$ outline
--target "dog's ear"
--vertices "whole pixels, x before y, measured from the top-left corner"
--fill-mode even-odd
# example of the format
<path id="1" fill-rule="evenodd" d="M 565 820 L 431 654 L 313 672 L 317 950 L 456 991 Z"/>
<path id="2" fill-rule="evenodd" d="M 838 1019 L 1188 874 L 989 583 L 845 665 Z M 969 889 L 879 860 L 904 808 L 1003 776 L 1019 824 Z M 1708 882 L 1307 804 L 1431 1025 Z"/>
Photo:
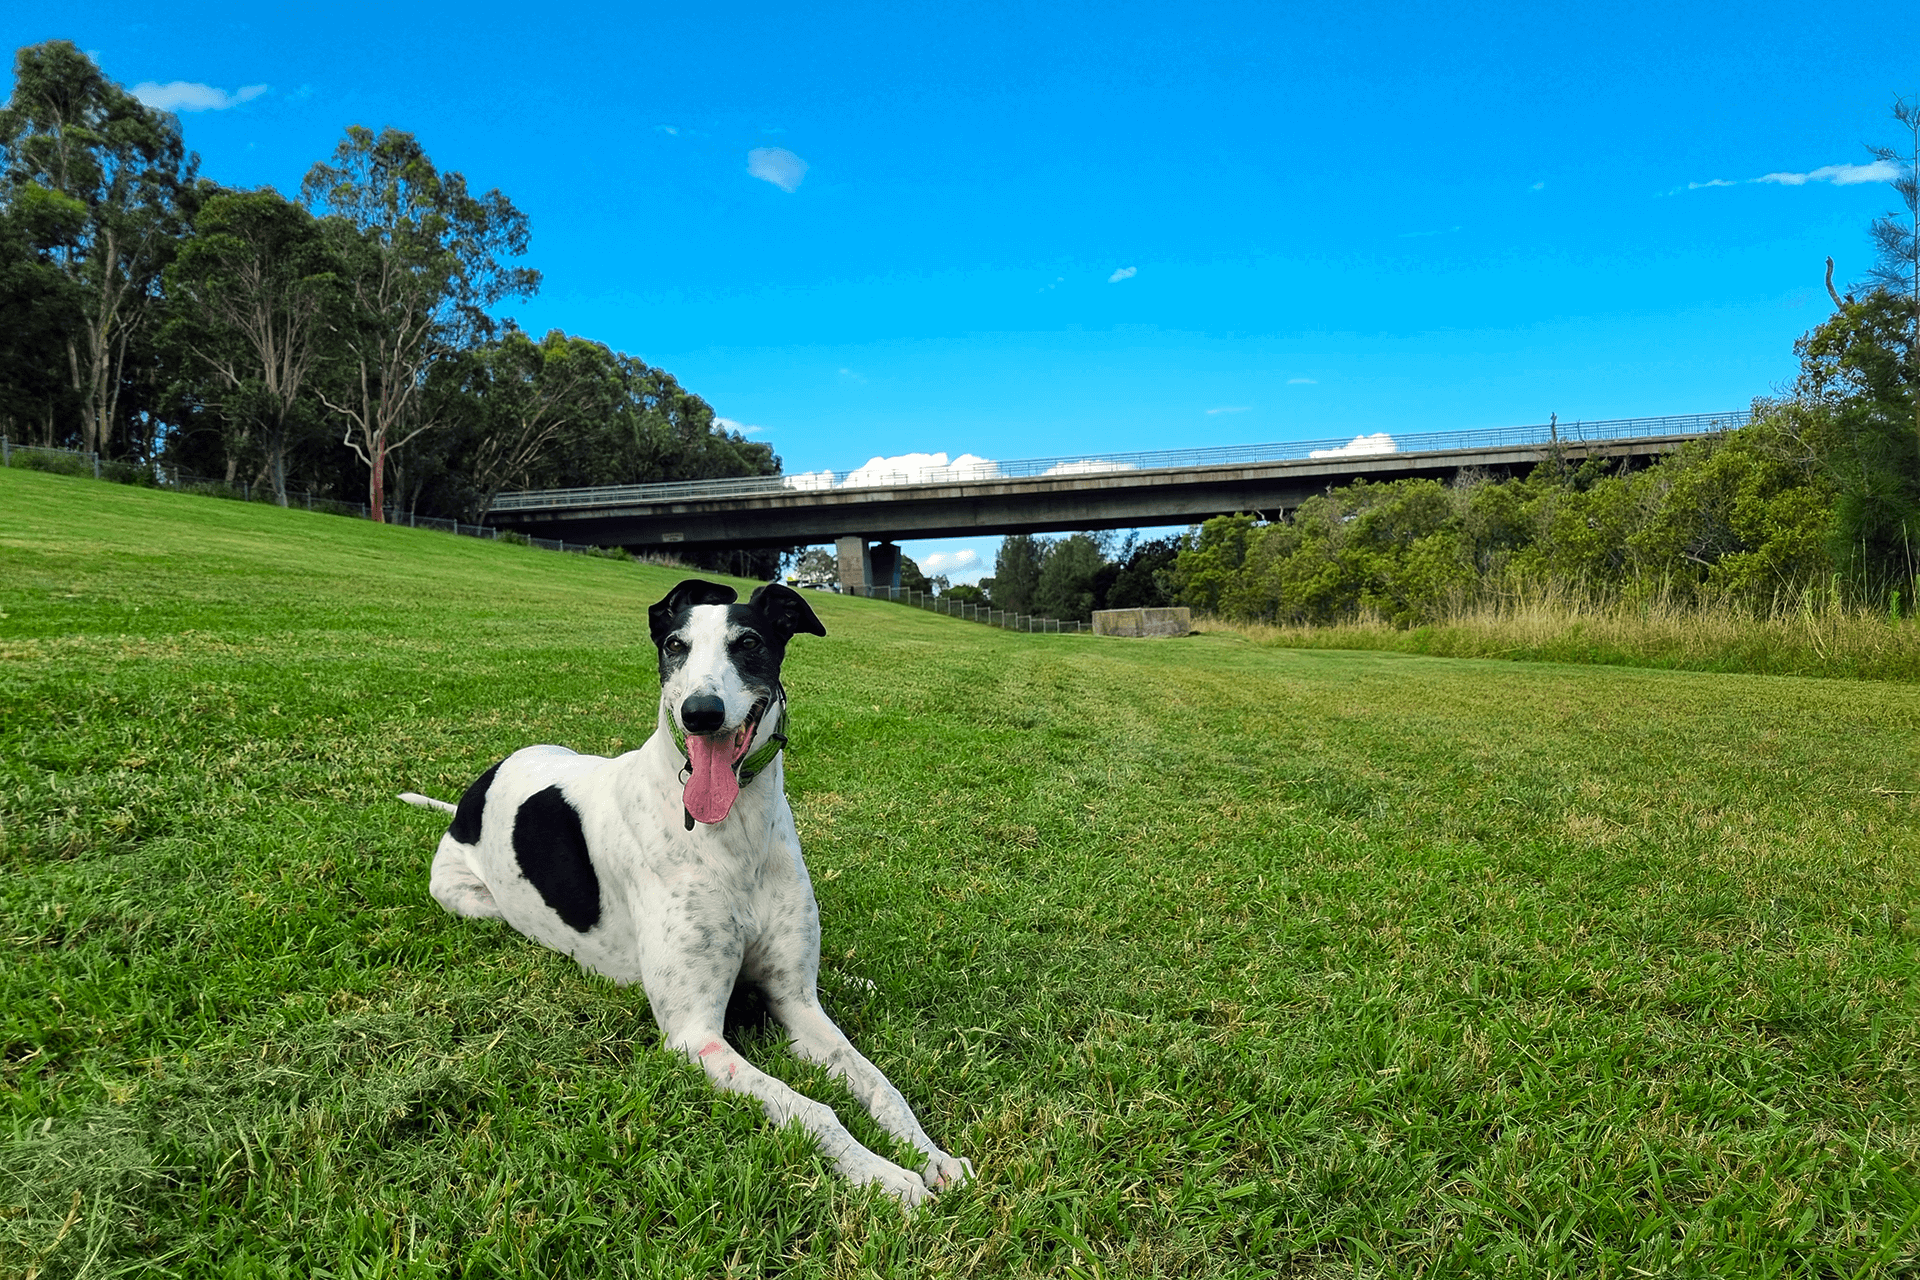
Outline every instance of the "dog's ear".
<path id="1" fill-rule="evenodd" d="M 657 647 L 671 631 L 673 621 L 682 611 L 698 605 L 730 605 L 738 599 L 737 592 L 730 587 L 697 579 L 687 579 L 676 585 L 664 598 L 649 608 L 650 629 L 653 641 Z"/>
<path id="2" fill-rule="evenodd" d="M 828 634 L 804 597 L 798 592 L 780 583 L 769 583 L 756 589 L 749 600 L 749 605 L 758 609 L 767 620 L 770 626 L 781 633 L 783 640 L 801 632 L 823 637 Z"/>

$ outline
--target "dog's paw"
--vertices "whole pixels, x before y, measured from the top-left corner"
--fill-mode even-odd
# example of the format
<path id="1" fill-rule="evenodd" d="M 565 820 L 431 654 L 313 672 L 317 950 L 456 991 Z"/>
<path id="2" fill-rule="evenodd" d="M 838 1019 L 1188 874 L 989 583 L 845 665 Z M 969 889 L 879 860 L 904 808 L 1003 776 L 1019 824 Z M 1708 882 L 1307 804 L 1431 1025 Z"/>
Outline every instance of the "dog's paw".
<path id="1" fill-rule="evenodd" d="M 950 1156 L 942 1152 L 929 1162 L 921 1175 L 925 1184 L 935 1193 L 965 1184 L 973 1179 L 974 1171 L 969 1159 Z"/>
<path id="2" fill-rule="evenodd" d="M 930 1200 L 934 1193 L 920 1175 L 899 1166 L 888 1163 L 882 1168 L 874 1171 L 864 1181 L 877 1186 L 895 1199 L 906 1209 L 912 1209 Z"/>

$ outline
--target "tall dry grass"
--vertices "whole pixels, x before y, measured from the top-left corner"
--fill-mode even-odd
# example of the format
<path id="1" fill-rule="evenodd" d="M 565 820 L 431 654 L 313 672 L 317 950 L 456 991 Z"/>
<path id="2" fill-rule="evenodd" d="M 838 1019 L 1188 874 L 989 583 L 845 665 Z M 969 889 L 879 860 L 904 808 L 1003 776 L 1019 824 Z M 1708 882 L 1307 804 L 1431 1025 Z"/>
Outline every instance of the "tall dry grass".
<path id="1" fill-rule="evenodd" d="M 1410 629 L 1397 627 L 1375 614 L 1329 625 L 1280 625 L 1201 618 L 1200 630 L 1238 633 L 1257 643 L 1281 647 L 1385 650 L 1446 656 L 1638 666 L 1677 669 L 1886 680 L 1920 680 L 1920 626 L 1911 618 L 1847 603 L 1836 590 L 1785 592 L 1763 611 L 1687 600 L 1662 592 L 1642 600 L 1605 595 L 1554 583 L 1458 603 L 1435 624 Z"/>

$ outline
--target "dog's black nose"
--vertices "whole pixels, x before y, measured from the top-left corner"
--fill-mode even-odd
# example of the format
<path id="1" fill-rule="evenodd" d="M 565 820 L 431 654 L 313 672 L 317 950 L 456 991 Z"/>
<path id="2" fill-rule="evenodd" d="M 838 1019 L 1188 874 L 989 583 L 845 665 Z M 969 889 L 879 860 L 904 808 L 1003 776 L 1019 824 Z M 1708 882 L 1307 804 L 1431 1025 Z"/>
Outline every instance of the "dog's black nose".
<path id="1" fill-rule="evenodd" d="M 684 701 L 681 708 L 681 725 L 688 733 L 711 733 L 720 729 L 724 723 L 725 707 L 721 698 L 711 695 L 693 695 Z"/>

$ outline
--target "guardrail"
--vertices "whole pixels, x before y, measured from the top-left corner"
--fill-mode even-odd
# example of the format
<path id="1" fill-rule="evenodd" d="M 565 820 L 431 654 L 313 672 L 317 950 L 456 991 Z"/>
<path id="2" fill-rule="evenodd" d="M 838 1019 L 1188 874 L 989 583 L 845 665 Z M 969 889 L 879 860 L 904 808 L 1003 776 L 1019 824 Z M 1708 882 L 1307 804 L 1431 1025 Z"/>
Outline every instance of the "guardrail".
<path id="1" fill-rule="evenodd" d="M 1331 439 L 1154 451 L 971 462 L 963 465 L 923 468 L 914 472 L 822 471 L 782 475 L 500 493 L 489 511 L 498 512 L 619 505 L 692 499 L 745 497 L 1077 475 L 1352 457 L 1375 457 L 1533 444 L 1582 443 L 1719 432 L 1745 425 L 1751 416 L 1746 410 L 1729 412 L 1570 422 L 1389 436 L 1384 433 Z"/>

